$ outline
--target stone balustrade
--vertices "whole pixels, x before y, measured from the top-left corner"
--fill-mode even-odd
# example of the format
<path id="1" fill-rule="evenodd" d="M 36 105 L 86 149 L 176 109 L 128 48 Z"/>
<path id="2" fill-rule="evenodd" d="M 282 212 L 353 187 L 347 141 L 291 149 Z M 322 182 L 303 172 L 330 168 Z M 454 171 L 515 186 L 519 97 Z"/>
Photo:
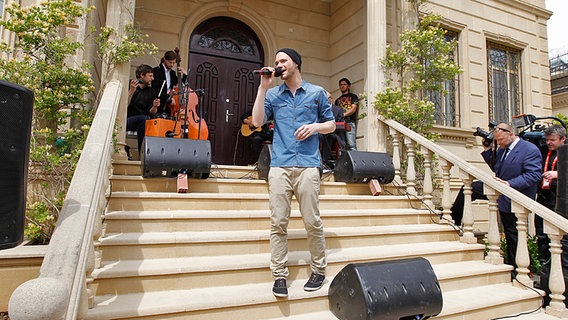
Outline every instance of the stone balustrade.
<path id="1" fill-rule="evenodd" d="M 464 185 L 464 193 L 463 234 L 460 241 L 474 244 L 477 240 L 473 232 L 474 219 L 472 210 L 471 187 L 473 180 L 483 181 L 485 194 L 489 200 L 488 254 L 485 259 L 487 263 L 496 264 L 503 264 L 503 259 L 499 253 L 500 243 L 497 208 L 497 199 L 499 195 L 505 195 L 512 200 L 512 210 L 517 217 L 518 243 L 516 255 L 517 273 L 515 285 L 525 288 L 532 288 L 533 284 L 529 274 L 530 257 L 527 244 L 528 222 L 529 213 L 533 213 L 543 218 L 545 222 L 545 232 L 550 236 L 551 268 L 549 283 L 551 301 L 545 312 L 549 314 L 563 318 L 568 316 L 568 312 L 563 302 L 565 298 L 563 294 L 565 288 L 561 263 L 561 257 L 562 249 L 559 241 L 568 231 L 568 220 L 510 187 L 498 182 L 489 174 L 476 168 L 464 160 L 397 122 L 379 117 L 381 125 L 387 128 L 380 132 L 388 132 L 388 136 L 383 137 L 384 141 L 391 141 L 393 164 L 395 168 L 395 177 L 394 182 L 405 186 L 408 195 L 419 195 L 425 203 L 431 203 L 432 195 L 431 155 L 436 155 L 441 170 L 442 192 L 440 222 L 444 223 L 451 220 L 450 211 L 452 204 L 450 185 L 450 170 L 454 167 L 458 168 L 460 177 Z M 424 157 L 424 171 L 422 185 L 422 190 L 416 190 L 416 172 L 414 161 L 418 145 Z M 401 172 L 401 163 L 406 163 L 406 173 Z M 405 149 L 403 153 L 400 141 L 402 141 Z"/>

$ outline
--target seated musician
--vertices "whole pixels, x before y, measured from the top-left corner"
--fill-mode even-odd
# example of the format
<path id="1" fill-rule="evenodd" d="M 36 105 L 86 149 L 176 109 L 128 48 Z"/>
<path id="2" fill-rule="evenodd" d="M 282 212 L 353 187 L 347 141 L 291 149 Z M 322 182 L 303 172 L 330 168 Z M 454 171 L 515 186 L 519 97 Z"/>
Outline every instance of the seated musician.
<path id="1" fill-rule="evenodd" d="M 172 96 L 178 84 L 178 73 L 181 74 L 182 80 L 181 78 L 182 83 L 186 81 L 187 77 L 186 71 L 181 67 L 179 65 L 179 55 L 174 51 L 166 51 L 161 59 L 161 63 L 153 69 L 154 74 L 154 78 L 152 82 L 152 86 L 160 98 L 160 105 L 157 112 L 157 115 L 165 115 L 164 117 L 171 116 L 171 111 L 168 106 L 172 101 Z"/>
<path id="2" fill-rule="evenodd" d="M 138 151 L 140 152 L 143 140 L 145 135 L 146 121 L 157 112 L 160 102 L 155 91 L 151 86 L 153 78 L 153 69 L 147 65 L 143 64 L 136 68 L 136 74 L 137 80 L 130 80 L 129 98 L 129 102 L 127 110 L 127 118 L 126 131 L 136 131 L 137 133 Z"/>
<path id="3" fill-rule="evenodd" d="M 254 157 L 255 160 L 258 160 L 262 149 L 265 142 L 268 141 L 272 142 L 273 137 L 272 132 L 268 123 L 264 124 L 261 128 L 257 128 L 252 125 L 252 110 L 249 110 L 241 115 L 241 120 L 243 125 L 243 129 L 241 129 L 241 134 L 248 137 L 251 140 Z M 250 130 L 242 130 L 248 128 Z"/>
<path id="4" fill-rule="evenodd" d="M 332 106 L 332 112 L 334 116 L 336 124 L 336 130 L 332 133 L 324 135 L 319 135 L 321 148 L 322 160 L 329 168 L 334 169 L 334 163 L 336 159 L 333 158 L 332 151 L 335 143 L 337 143 L 340 150 L 344 150 L 346 145 L 345 132 L 345 126 L 341 127 L 338 123 L 343 123 L 345 122 L 343 109 L 337 105 L 333 104 L 333 101 L 330 93 L 327 91 L 327 96 Z"/>

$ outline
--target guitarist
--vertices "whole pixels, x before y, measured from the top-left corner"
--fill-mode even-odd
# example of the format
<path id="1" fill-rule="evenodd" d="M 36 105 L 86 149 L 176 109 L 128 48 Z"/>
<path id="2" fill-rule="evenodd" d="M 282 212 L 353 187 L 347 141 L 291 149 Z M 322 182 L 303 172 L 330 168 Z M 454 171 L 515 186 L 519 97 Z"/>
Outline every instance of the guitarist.
<path id="1" fill-rule="evenodd" d="M 252 125 L 252 110 L 249 110 L 241 115 L 242 126 L 241 133 L 243 136 L 247 136 L 251 140 L 253 149 L 254 159 L 258 160 L 262 148 L 265 141 L 269 141 L 272 142 L 273 134 L 272 136 L 272 131 L 266 122 L 261 128 L 257 128 Z"/>

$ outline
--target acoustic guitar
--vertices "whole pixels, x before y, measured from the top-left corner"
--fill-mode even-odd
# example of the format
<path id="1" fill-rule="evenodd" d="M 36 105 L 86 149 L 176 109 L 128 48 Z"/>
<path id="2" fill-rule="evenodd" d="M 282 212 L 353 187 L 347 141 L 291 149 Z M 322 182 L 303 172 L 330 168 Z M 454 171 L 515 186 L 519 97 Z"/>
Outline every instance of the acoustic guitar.
<path id="1" fill-rule="evenodd" d="M 243 122 L 241 129 L 241 134 L 246 137 L 250 136 L 253 132 L 258 132 L 262 131 L 262 127 L 252 127 L 252 128 L 248 125 L 244 123 Z M 250 116 L 246 118 L 249 120 L 252 120 L 252 116 Z"/>

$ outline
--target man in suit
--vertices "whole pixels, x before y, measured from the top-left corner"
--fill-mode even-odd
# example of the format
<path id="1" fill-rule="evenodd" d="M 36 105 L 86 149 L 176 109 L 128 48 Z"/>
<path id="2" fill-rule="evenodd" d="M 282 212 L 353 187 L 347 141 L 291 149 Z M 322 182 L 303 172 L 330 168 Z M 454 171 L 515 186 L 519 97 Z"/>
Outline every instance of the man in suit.
<path id="1" fill-rule="evenodd" d="M 156 114 L 163 114 L 170 115 L 169 104 L 171 101 L 170 91 L 178 85 L 178 77 L 174 68 L 174 67 L 178 62 L 178 56 L 176 52 L 167 50 L 161 60 L 161 63 L 153 69 L 154 79 L 152 82 L 152 86 L 156 92 L 160 99 L 160 105 Z M 186 82 L 187 76 L 186 71 L 179 66 L 176 70 L 182 74 L 182 82 Z"/>
<path id="2" fill-rule="evenodd" d="M 534 200 L 535 199 L 537 188 L 537 183 L 541 180 L 542 174 L 542 159 L 540 151 L 533 143 L 523 140 L 516 136 L 511 126 L 506 123 L 501 123 L 497 125 L 494 134 L 494 139 L 498 146 L 496 152 L 493 152 L 491 146 L 487 147 L 483 146 L 485 150 L 481 154 L 486 163 L 490 166 L 495 175 L 496 180 L 513 188 Z M 516 227 L 517 218 L 511 210 L 511 200 L 502 194 L 497 200 L 498 208 L 506 239 L 507 247 L 507 256 L 510 264 L 516 267 L 515 257 L 518 240 L 518 233 Z"/>

